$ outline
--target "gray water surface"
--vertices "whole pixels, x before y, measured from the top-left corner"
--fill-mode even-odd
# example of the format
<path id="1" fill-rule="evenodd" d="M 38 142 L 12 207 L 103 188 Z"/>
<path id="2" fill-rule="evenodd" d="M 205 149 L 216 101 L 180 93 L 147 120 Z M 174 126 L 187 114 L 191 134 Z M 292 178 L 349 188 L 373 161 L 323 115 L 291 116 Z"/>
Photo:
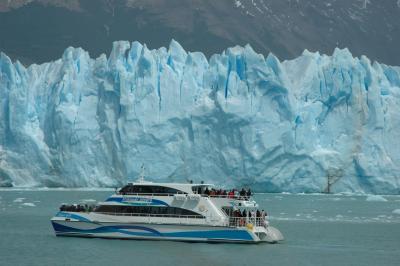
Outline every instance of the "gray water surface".
<path id="1" fill-rule="evenodd" d="M 112 191 L 27 191 L 1 190 L 0 195 L 0 265 L 163 265 L 200 265 L 204 266 L 217 265 L 399 265 L 400 257 L 400 214 L 393 210 L 400 209 L 400 196 L 384 196 L 385 200 L 374 198 L 367 202 L 367 196 L 259 194 L 255 196 L 261 208 L 268 211 L 271 224 L 279 229 L 287 239 L 282 244 L 213 244 L 160 241 L 113 240 L 64 237 L 55 237 L 49 220 L 56 212 L 61 203 L 71 203 L 83 200 L 103 201 Z"/>

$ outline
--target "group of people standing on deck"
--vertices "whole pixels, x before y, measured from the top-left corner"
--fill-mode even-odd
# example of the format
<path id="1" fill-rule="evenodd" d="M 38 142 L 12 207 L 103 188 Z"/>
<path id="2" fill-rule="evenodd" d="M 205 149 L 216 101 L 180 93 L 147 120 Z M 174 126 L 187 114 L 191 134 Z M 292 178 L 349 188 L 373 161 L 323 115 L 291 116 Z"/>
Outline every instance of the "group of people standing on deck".
<path id="1" fill-rule="evenodd" d="M 59 209 L 60 211 L 77 212 L 91 212 L 94 208 L 93 206 L 85 204 L 84 205 L 76 204 L 70 205 L 62 204 Z"/>
<path id="2" fill-rule="evenodd" d="M 225 196 L 229 198 L 242 198 L 247 200 L 248 199 L 251 197 L 252 193 L 250 189 L 246 190 L 243 188 L 239 191 L 235 189 L 233 189 L 229 191 L 223 190 L 221 189 L 217 190 L 213 188 L 209 190 L 207 187 L 204 192 L 205 195 L 212 196 Z"/>
<path id="3" fill-rule="evenodd" d="M 233 213 L 233 217 L 241 217 L 258 218 L 264 218 L 268 215 L 267 214 L 264 210 L 261 210 L 261 211 L 257 209 L 258 210 L 247 211 L 246 209 L 241 212 L 240 210 L 235 210 Z"/>
<path id="4" fill-rule="evenodd" d="M 247 221 L 248 223 L 247 219 L 251 219 L 258 218 L 254 220 L 256 221 L 256 224 L 257 226 L 261 226 L 264 224 L 267 214 L 267 212 L 263 210 L 255 210 L 247 211 L 246 209 L 242 211 L 238 210 L 233 211 L 233 218 L 235 218 L 237 224 L 242 226 L 246 224 Z"/>

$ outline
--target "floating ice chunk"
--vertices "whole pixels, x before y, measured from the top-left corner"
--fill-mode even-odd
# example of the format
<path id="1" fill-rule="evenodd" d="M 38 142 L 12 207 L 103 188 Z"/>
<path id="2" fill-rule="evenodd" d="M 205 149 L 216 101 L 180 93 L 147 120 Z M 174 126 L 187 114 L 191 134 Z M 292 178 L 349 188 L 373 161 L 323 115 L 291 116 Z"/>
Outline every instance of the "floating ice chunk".
<path id="1" fill-rule="evenodd" d="M 34 203 L 26 202 L 21 205 L 24 206 L 35 207 L 36 205 Z"/>
<path id="2" fill-rule="evenodd" d="M 19 203 L 20 203 L 24 201 L 26 199 L 24 198 L 18 198 L 16 199 L 12 202 Z"/>
<path id="3" fill-rule="evenodd" d="M 396 209 L 392 211 L 393 214 L 397 214 L 400 215 L 400 209 Z"/>
<path id="4" fill-rule="evenodd" d="M 373 202 L 385 202 L 388 200 L 383 197 L 384 196 L 376 195 L 369 195 L 366 199 L 366 201 Z"/>
<path id="5" fill-rule="evenodd" d="M 238 0 L 236 0 L 235 3 L 235 5 L 237 8 L 242 6 L 242 3 Z M 399 5 L 400 5 L 400 4 L 399 3 Z"/>
<path id="6" fill-rule="evenodd" d="M 357 195 L 358 193 L 351 192 L 347 191 L 343 191 L 343 192 L 338 193 L 338 195 L 349 196 Z"/>

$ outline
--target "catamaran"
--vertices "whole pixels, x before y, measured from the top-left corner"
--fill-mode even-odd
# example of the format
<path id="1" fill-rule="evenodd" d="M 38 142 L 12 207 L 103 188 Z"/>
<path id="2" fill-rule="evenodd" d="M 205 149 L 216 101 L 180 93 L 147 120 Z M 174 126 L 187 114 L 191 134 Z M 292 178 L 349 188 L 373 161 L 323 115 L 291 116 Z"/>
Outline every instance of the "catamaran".
<path id="1" fill-rule="evenodd" d="M 280 231 L 270 225 L 265 214 L 258 211 L 258 204 L 249 196 L 236 193 L 226 193 L 222 190 L 216 190 L 212 184 L 174 183 L 156 183 L 144 181 L 143 177 L 135 183 L 129 183 L 109 197 L 104 202 L 100 202 L 92 208 L 84 205 L 62 205 L 60 211 L 50 220 L 57 236 L 97 237 L 104 238 L 162 240 L 169 240 L 195 242 L 231 242 L 254 243 L 264 242 L 275 243 L 284 239 Z"/>

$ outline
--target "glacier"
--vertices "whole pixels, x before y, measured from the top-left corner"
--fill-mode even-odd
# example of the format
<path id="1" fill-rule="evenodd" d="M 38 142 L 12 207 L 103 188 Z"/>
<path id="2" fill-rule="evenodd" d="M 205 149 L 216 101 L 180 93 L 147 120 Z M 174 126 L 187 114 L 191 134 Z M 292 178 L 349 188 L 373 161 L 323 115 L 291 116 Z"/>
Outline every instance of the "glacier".
<path id="1" fill-rule="evenodd" d="M 149 180 L 185 182 L 189 180 L 211 182 L 225 187 L 248 186 L 256 191 L 273 192 L 323 192 L 329 180 L 334 180 L 330 191 L 384 194 L 400 194 L 400 67 L 371 62 L 367 57 L 354 58 L 348 49 L 336 49 L 331 56 L 305 51 L 297 58 L 282 62 L 271 53 L 266 57 L 255 52 L 250 45 L 232 47 L 208 59 L 200 52 L 186 52 L 178 42 L 172 40 L 169 47 L 151 50 L 139 42 L 116 41 L 108 58 L 105 54 L 93 59 L 81 48 L 67 48 L 60 59 L 39 65 L 35 64 L 25 67 L 19 61 L 14 62 L 2 52 L 0 57 L 0 186 L 31 187 L 113 187 L 136 178 L 142 164 L 146 166 L 146 174 Z"/>

